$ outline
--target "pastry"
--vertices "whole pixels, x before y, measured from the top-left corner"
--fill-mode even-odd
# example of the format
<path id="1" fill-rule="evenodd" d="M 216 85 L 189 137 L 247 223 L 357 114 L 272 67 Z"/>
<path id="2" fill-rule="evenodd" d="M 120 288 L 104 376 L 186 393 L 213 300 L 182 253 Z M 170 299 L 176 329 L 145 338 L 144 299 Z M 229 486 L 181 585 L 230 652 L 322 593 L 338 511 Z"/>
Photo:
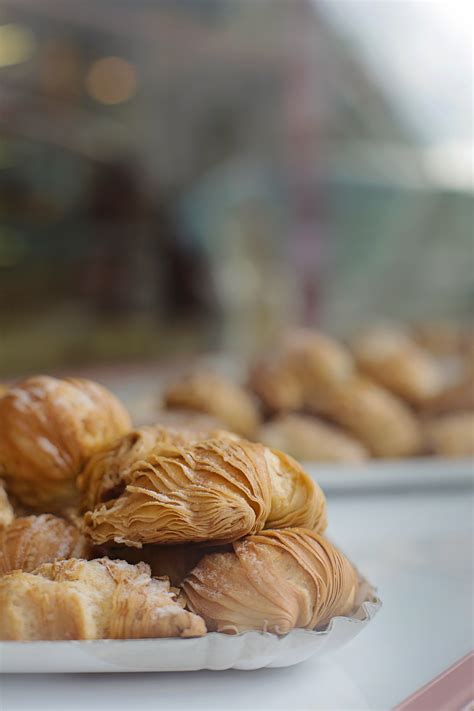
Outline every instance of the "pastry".
<path id="1" fill-rule="evenodd" d="M 84 521 L 87 533 L 97 545 L 113 542 L 139 547 L 146 542 L 162 544 L 209 541 L 222 544 L 259 531 L 266 525 L 305 525 L 323 531 L 325 526 L 325 500 L 321 491 L 294 460 L 278 452 L 272 452 L 261 445 L 223 436 L 188 444 L 164 442 L 162 438 L 152 442 L 153 434 L 148 430 L 137 442 L 134 433 L 91 458 L 79 480 L 84 498 Z"/>
<path id="2" fill-rule="evenodd" d="M 0 479 L 0 529 L 5 526 L 9 524 L 14 518 L 14 512 L 13 507 L 10 502 L 3 483 Z"/>
<path id="3" fill-rule="evenodd" d="M 75 479 L 89 456 L 131 428 L 129 416 L 122 404 L 106 389 L 88 380 L 76 379 L 62 380 L 44 376 L 30 378 L 11 388 L 0 400 L 0 473 L 6 481 L 10 490 L 20 502 L 39 510 L 57 510 L 73 501 L 76 497 Z"/>
<path id="4" fill-rule="evenodd" d="M 61 518 L 48 514 L 36 516 L 20 517 L 15 519 L 7 526 L 0 530 L 0 576 L 15 570 L 31 572 L 41 564 L 71 557 L 85 557 L 89 555 L 91 546 L 86 541 L 78 528 Z"/>
<path id="5" fill-rule="evenodd" d="M 142 563 L 135 566 L 104 558 L 90 561 L 71 559 L 44 564 L 31 573 L 16 570 L 0 579 L 0 640 L 67 640 L 124 639 L 163 637 L 191 637 L 205 635 L 206 629 L 203 620 L 196 615 L 183 609 L 170 591 L 169 580 L 151 578 L 149 567 Z"/>
<path id="6" fill-rule="evenodd" d="M 167 408 L 187 409 L 209 414 L 221 421 L 224 427 L 242 436 L 251 437 L 255 432 L 259 423 L 258 411 L 251 397 L 241 388 L 222 377 L 214 374 L 202 372 L 190 375 L 168 386 L 164 394 L 164 403 Z"/>
<path id="7" fill-rule="evenodd" d="M 152 421 L 157 425 L 178 430 L 184 430 L 190 432 L 211 432 L 221 430 L 224 428 L 223 422 L 212 415 L 191 410 L 177 409 L 161 409 L 154 413 Z"/>
<path id="8" fill-rule="evenodd" d="M 466 412 L 457 414 L 445 415 L 424 424 L 424 431 L 426 440 L 426 444 L 428 451 L 438 456 L 455 457 L 465 457 L 474 456 L 474 412 Z"/>
<path id="9" fill-rule="evenodd" d="M 284 635 L 294 628 L 312 629 L 325 627 L 333 616 L 349 614 L 353 607 L 358 585 L 357 574 L 347 559 L 326 539 L 316 533 L 302 529 L 269 530 L 233 543 L 233 552 L 215 553 L 205 556 L 184 581 L 183 589 L 189 608 L 203 617 L 209 630 L 233 634 L 255 629 Z"/>
<path id="10" fill-rule="evenodd" d="M 474 329 L 472 325 L 462 324 L 448 321 L 440 322 L 431 322 L 420 324 L 413 329 L 412 335 L 415 341 L 431 352 L 437 355 L 444 355 L 474 354 Z"/>
<path id="11" fill-rule="evenodd" d="M 352 348 L 358 368 L 365 374 L 395 394 L 414 405 L 420 405 L 440 392 L 443 386 L 443 375 L 434 357 L 411 340 L 407 334 L 399 329 L 378 327 L 364 332 L 357 337 L 352 344 Z"/>
<path id="12" fill-rule="evenodd" d="M 261 360 L 250 372 L 249 386 L 261 400 L 266 410 L 271 413 L 297 411 L 303 409 L 313 392 L 325 388 L 333 383 L 342 381 L 349 377 L 353 370 L 353 363 L 350 353 L 340 344 L 328 336 L 317 331 L 302 328 L 290 331 L 281 341 L 270 358 Z"/>
<path id="13" fill-rule="evenodd" d="M 326 461 L 357 462 L 367 459 L 368 453 L 365 447 L 355 439 L 337 428 L 314 417 L 296 414 L 286 414 L 278 417 L 274 420 L 267 423 L 260 429 L 259 439 L 263 444 L 286 452 L 300 461 Z"/>
<path id="14" fill-rule="evenodd" d="M 218 546 L 210 547 L 205 545 L 191 544 L 180 544 L 176 545 L 145 545 L 140 548 L 132 548 L 124 546 L 107 547 L 105 550 L 108 557 L 114 559 L 121 559 L 133 564 L 142 562 L 149 565 L 153 576 L 165 576 L 169 578 L 172 586 L 180 586 L 183 580 L 197 564 L 207 553 L 222 549 L 226 550 L 226 546 Z"/>
<path id="15" fill-rule="evenodd" d="M 433 415 L 439 415 L 467 411 L 474 411 L 474 366 L 470 361 L 464 369 L 457 381 L 446 387 L 440 392 L 428 400 L 424 405 L 423 412 Z"/>
<path id="16" fill-rule="evenodd" d="M 354 376 L 347 381 L 331 388 L 313 398 L 312 409 L 317 414 L 322 414 L 350 432 L 363 443 L 375 457 L 396 457 L 409 456 L 419 452 L 421 445 L 421 435 L 418 422 L 405 404 L 388 391 L 362 376 Z"/>

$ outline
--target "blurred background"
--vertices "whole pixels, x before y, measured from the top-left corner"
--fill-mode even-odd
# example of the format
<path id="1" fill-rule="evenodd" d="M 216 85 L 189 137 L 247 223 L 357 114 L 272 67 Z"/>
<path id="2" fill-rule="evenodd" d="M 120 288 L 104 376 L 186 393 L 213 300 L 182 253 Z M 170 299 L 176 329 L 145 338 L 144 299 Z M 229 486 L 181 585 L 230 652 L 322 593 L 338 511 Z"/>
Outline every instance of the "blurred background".
<path id="1" fill-rule="evenodd" d="M 474 299 L 474 248 L 472 232 L 473 135 L 471 6 L 470 2 L 257 0 L 80 0 L 0 0 L 0 376 L 101 364 L 154 362 L 187 354 L 221 351 L 247 356 L 261 349 L 285 323 L 317 325 L 342 335 L 379 316 L 413 322 L 437 319 L 470 320 Z"/>

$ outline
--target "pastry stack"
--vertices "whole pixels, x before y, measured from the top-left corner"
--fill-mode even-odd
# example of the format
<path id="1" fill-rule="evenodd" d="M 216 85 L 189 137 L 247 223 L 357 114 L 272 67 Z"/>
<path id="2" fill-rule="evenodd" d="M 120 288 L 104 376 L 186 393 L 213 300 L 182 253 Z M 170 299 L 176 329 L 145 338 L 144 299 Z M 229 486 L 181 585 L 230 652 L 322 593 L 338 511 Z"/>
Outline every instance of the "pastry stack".
<path id="1" fill-rule="evenodd" d="M 0 640 L 118 639 L 203 636 L 208 632 L 234 634 L 253 629 L 282 635 L 295 628 L 321 629 L 336 615 L 351 615 L 357 600 L 359 581 L 353 565 L 325 538 L 326 504 L 323 493 L 295 460 L 281 451 L 244 438 L 256 424 L 252 399 L 228 388 L 214 394 L 218 403 L 208 419 L 192 418 L 193 402 L 203 402 L 209 393 L 201 384 L 170 391 L 167 399 L 186 411 L 171 424 L 157 424 L 133 430 L 126 408 L 109 391 L 91 381 L 38 376 L 13 386 L 0 399 L 0 472 L 5 484 L 0 490 Z M 221 424 L 226 418 L 234 433 L 213 422 L 213 414 Z"/>
<path id="2" fill-rule="evenodd" d="M 296 329 L 282 336 L 250 369 L 246 387 L 240 387 L 224 378 L 208 372 L 195 372 L 168 385 L 163 392 L 162 411 L 156 416 L 165 423 L 170 416 L 183 417 L 191 410 L 214 419 L 214 427 L 221 426 L 271 447 L 284 450 L 300 461 L 330 461 L 356 463 L 371 458 L 399 458 L 423 455 L 464 456 L 474 455 L 474 349 L 467 333 L 447 341 L 444 330 L 444 347 L 452 346 L 448 354 L 439 353 L 439 341 L 422 338 L 424 332 L 414 332 L 397 325 L 364 328 L 347 344 L 316 330 Z M 433 343 L 438 347 L 430 350 Z"/>

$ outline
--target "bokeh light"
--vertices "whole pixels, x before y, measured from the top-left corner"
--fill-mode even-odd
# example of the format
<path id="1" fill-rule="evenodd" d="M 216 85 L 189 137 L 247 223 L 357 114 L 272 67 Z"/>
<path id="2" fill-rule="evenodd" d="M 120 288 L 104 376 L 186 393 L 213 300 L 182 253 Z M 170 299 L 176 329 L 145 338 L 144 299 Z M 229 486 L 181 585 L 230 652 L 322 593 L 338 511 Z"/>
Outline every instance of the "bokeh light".
<path id="1" fill-rule="evenodd" d="M 118 57 L 113 56 L 100 59 L 93 63 L 86 77 L 86 88 L 91 97 L 100 103 L 108 105 L 113 105 L 122 103 L 130 99 L 135 93 L 137 86 L 137 79 L 134 67 L 127 61 Z"/>
<path id="2" fill-rule="evenodd" d="M 27 60 L 32 56 L 36 46 L 36 42 L 33 33 L 26 27 L 22 25 L 12 23 L 0 26 L 0 67 L 6 67 L 18 64 Z"/>

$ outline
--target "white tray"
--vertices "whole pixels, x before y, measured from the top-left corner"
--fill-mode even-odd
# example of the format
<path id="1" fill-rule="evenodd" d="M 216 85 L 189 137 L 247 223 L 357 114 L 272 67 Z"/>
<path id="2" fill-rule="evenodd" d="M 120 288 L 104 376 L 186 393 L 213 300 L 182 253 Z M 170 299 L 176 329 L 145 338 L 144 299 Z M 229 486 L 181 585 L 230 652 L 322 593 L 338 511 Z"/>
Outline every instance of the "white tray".
<path id="1" fill-rule="evenodd" d="M 313 655 L 322 656 L 337 649 L 356 636 L 370 621 L 381 607 L 381 601 L 369 590 L 365 600 L 351 618 L 345 617 L 334 617 L 324 631 L 294 630 L 282 637 L 271 634 L 252 631 L 233 636 L 211 632 L 202 638 L 184 639 L 164 639 L 73 641 L 0 642 L 0 673 L 32 673 L 65 672 L 69 673 L 98 672 L 147 672 L 239 669 L 249 670 L 267 667 L 281 667 L 294 665 Z"/>
<path id="2" fill-rule="evenodd" d="M 474 458 L 457 459 L 427 458 L 420 458 L 393 460 L 376 460 L 355 464 L 346 464 L 306 462 L 302 466 L 318 483 L 326 493 L 357 493 L 357 491 L 399 491 L 464 488 L 472 488 L 474 484 Z"/>

